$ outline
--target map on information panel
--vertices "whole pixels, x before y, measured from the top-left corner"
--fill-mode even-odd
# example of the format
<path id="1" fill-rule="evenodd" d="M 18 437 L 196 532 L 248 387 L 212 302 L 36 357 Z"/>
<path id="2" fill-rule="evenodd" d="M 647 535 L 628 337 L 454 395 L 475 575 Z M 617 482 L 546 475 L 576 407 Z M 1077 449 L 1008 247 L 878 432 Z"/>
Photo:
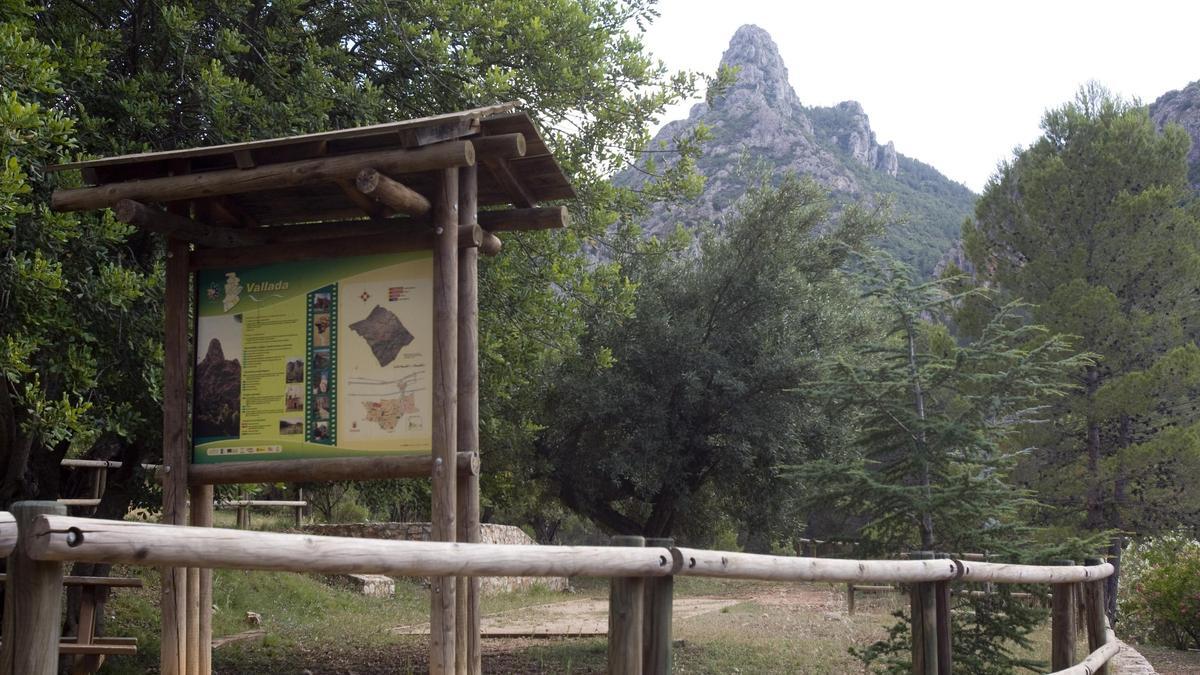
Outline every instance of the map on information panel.
<path id="1" fill-rule="evenodd" d="M 199 271 L 197 278 L 196 362 L 194 373 L 193 426 L 193 463 L 389 454 L 426 454 L 431 451 L 432 289 L 432 253 L 428 251 Z"/>

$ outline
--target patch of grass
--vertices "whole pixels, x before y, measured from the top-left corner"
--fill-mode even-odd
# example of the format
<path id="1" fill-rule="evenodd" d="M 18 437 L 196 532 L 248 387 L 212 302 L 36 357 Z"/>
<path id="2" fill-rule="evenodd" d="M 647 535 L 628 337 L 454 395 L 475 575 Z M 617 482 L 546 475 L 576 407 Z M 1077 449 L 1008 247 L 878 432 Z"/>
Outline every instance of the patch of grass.
<path id="1" fill-rule="evenodd" d="M 219 636 L 249 630 L 243 619 L 248 610 L 262 615 L 266 638 L 227 645 L 214 652 L 214 667 L 222 675 L 311 671 L 315 673 L 418 673 L 427 671 L 427 637 L 394 635 L 391 628 L 428 622 L 429 591 L 415 582 L 398 581 L 396 598 L 368 598 L 326 584 L 312 576 L 281 573 L 217 571 L 214 594 L 214 633 Z M 889 613 L 907 603 L 905 596 L 894 594 L 860 597 L 855 617 L 845 614 L 844 586 L 824 584 L 795 584 L 680 578 L 676 580 L 676 597 L 733 597 L 740 601 L 721 610 L 674 620 L 674 660 L 676 673 L 863 673 L 862 666 L 846 649 L 884 638 L 894 619 Z M 602 638 L 484 639 L 484 672 L 507 673 L 605 673 L 607 642 Z M 139 637 L 140 655 L 111 659 L 104 672 L 122 674 L 155 671 L 158 663 L 158 575 L 145 570 L 146 589 L 116 592 L 110 601 L 108 634 Z M 575 580 L 576 594 L 563 594 L 540 587 L 528 592 L 484 597 L 483 610 L 487 614 L 575 599 L 608 597 L 606 580 Z M 1044 659 L 1049 655 L 1049 628 L 1037 631 L 1030 654 Z M 136 571 L 118 568 L 113 574 L 128 575 Z M 1163 673 L 1198 672 L 1193 667 Z"/>
<path id="2" fill-rule="evenodd" d="M 396 626 L 425 620 L 428 610 L 428 592 L 411 583 L 398 583 L 395 598 L 370 598 L 331 586 L 312 576 L 284 573 L 217 570 L 214 575 L 213 636 L 236 634 L 251 628 L 246 622 L 246 612 L 261 614 L 266 637 L 262 641 L 230 645 L 215 651 L 214 664 L 235 663 L 253 652 L 286 653 L 302 646 L 326 642 L 359 647 L 378 646 L 394 639 L 387 630 Z M 139 591 L 123 591 L 113 594 L 108 606 L 110 616 L 107 632 L 112 635 L 131 635 L 139 638 L 139 656 L 113 659 L 111 673 L 140 673 L 158 662 L 160 581 L 156 570 L 142 570 L 145 588 Z M 121 570 L 114 573 L 127 574 L 132 570 Z"/>
<path id="3" fill-rule="evenodd" d="M 214 667 L 223 672 L 270 672 L 302 666 L 311 651 L 333 655 L 344 651 L 343 658 L 353 660 L 357 653 L 383 650 L 392 653 L 399 664 L 410 658 L 423 669 L 426 637 L 396 636 L 390 628 L 428 622 L 429 590 L 415 580 L 397 579 L 395 598 L 370 598 L 329 584 L 315 576 L 287 573 L 217 570 L 214 574 L 213 636 L 231 635 L 252 629 L 246 622 L 246 612 L 261 614 L 264 639 L 228 645 L 214 651 Z M 157 667 L 159 648 L 159 609 L 160 579 L 156 570 L 136 568 L 114 568 L 113 576 L 141 576 L 145 588 L 115 591 L 109 599 L 107 635 L 138 637 L 140 653 L 135 657 L 118 657 L 110 660 L 105 672 L 119 674 L 143 673 Z M 568 600 L 578 597 L 536 586 L 531 591 L 483 597 L 482 610 L 489 613 Z M 403 668 L 387 672 L 405 672 Z"/>

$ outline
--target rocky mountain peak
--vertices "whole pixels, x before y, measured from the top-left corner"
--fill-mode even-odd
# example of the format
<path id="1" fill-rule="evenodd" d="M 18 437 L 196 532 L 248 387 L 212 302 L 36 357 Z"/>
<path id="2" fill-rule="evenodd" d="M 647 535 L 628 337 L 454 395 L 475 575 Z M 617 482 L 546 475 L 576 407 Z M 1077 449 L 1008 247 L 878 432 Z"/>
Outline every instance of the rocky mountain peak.
<path id="1" fill-rule="evenodd" d="M 851 100 L 838 103 L 833 109 L 833 114 L 829 116 L 832 123 L 825 128 L 830 134 L 830 141 L 862 165 L 896 177 L 898 170 L 898 160 L 893 142 L 883 145 L 878 144 L 867 115 L 859 102 Z"/>
<path id="2" fill-rule="evenodd" d="M 215 364 L 224 361 L 223 349 L 220 340 L 216 338 L 212 338 L 209 343 L 204 360 L 206 362 Z"/>
<path id="3" fill-rule="evenodd" d="M 1180 125 L 1192 139 L 1192 144 L 1188 157 L 1190 183 L 1195 188 L 1200 189 L 1200 81 L 1196 81 L 1179 90 L 1170 91 L 1159 98 L 1149 106 L 1149 114 L 1160 130 L 1171 122 Z"/>
<path id="4" fill-rule="evenodd" d="M 749 24 L 739 27 L 722 57 L 721 65 L 737 68 L 737 80 L 723 98 L 728 100 L 747 93 L 760 98 L 770 107 L 780 111 L 790 108 L 800 108 L 800 102 L 789 81 L 789 74 L 776 44 L 767 31 L 755 25 Z"/>
<path id="5" fill-rule="evenodd" d="M 954 239 L 974 200 L 968 189 L 950 181 L 931 167 L 899 155 L 892 144 L 879 145 L 862 104 L 850 100 L 831 107 L 804 107 L 793 88 L 778 47 L 766 30 L 754 25 L 744 25 L 735 32 L 722 58 L 721 65 L 736 68 L 735 81 L 710 103 L 695 104 L 687 119 L 670 122 L 658 131 L 650 147 L 671 148 L 679 136 L 703 123 L 712 133 L 695 165 L 706 181 L 701 197 L 687 204 L 658 204 L 640 224 L 648 235 L 657 236 L 673 231 L 676 226 L 693 227 L 722 222 L 736 211 L 738 201 L 762 169 L 777 177 L 789 173 L 809 177 L 832 191 L 837 202 L 895 195 L 897 219 L 905 222 L 889 229 L 884 245 L 927 274 Z M 646 172 L 629 169 L 614 178 L 619 185 L 638 187 L 648 180 Z M 659 168 L 671 160 L 656 156 Z"/>

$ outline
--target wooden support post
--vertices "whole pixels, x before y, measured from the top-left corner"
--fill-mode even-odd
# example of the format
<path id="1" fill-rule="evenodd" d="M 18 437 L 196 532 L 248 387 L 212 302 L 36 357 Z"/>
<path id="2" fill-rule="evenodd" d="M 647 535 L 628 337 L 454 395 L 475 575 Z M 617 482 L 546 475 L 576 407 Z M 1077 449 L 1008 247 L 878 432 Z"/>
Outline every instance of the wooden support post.
<path id="1" fill-rule="evenodd" d="M 855 613 L 855 584 L 849 582 L 846 587 L 846 597 L 847 611 L 848 615 L 853 616 Z"/>
<path id="2" fill-rule="evenodd" d="M 201 609 L 200 569 L 196 567 L 188 567 L 187 575 L 186 603 L 185 607 L 187 628 L 186 637 L 186 675 L 200 675 L 202 645 L 200 639 Z"/>
<path id="3" fill-rule="evenodd" d="M 938 675 L 951 675 L 953 671 L 952 630 L 950 585 L 948 581 L 943 580 L 934 583 L 935 593 L 938 664 Z M 949 554 L 939 553 L 937 557 L 941 559 L 950 559 Z"/>
<path id="4" fill-rule="evenodd" d="M 432 434 L 432 541 L 454 542 L 456 535 L 456 472 L 457 450 L 458 257 L 458 169 L 441 170 L 433 199 L 433 223 L 437 234 L 434 253 L 433 429 Z M 445 675 L 456 671 L 456 587 L 454 577 L 431 578 L 431 612 L 430 671 L 432 675 Z"/>
<path id="5" fill-rule="evenodd" d="M 642 643 L 643 639 L 644 593 L 644 579 L 639 577 L 611 578 L 610 585 L 610 601 L 608 631 L 608 674 L 613 675 L 638 675 L 642 673 L 643 654 Z M 614 536 L 611 540 L 612 546 L 645 547 L 645 539 L 640 536 Z"/>
<path id="6" fill-rule="evenodd" d="M 189 568 L 189 583 L 195 575 L 197 619 L 194 624 L 189 620 L 189 652 L 194 641 L 197 656 L 195 672 L 199 675 L 212 675 L 212 570 L 208 568 Z M 210 485 L 190 487 L 191 516 L 191 525 L 198 527 L 212 527 L 214 510 L 214 488 Z M 195 640 L 192 639 L 192 630 L 196 631 Z"/>
<path id="7" fill-rule="evenodd" d="M 61 631 L 63 563 L 35 560 L 29 557 L 27 547 L 33 534 L 33 521 L 42 514 L 65 515 L 68 507 L 53 501 L 25 501 L 12 504 L 10 510 L 17 522 L 19 533 L 18 543 L 8 558 L 2 634 L 3 646 L 0 656 L 0 675 L 56 675 L 58 671 L 58 646 Z"/>
<path id="8" fill-rule="evenodd" d="M 458 398 L 457 421 L 457 447 L 459 451 L 479 452 L 478 301 L 478 248 L 460 248 L 458 264 L 457 353 L 458 363 L 457 380 Z M 478 675 L 482 672 L 481 654 L 480 581 L 477 577 L 459 577 L 456 586 L 457 614 L 457 648 L 456 673 Z M 481 540 L 479 471 L 457 474 L 458 540 L 478 544 Z M 474 224 L 477 214 L 477 168 L 473 166 L 459 168 L 459 225 Z"/>
<path id="9" fill-rule="evenodd" d="M 103 467 L 95 470 L 91 474 L 91 498 L 96 499 L 102 499 L 105 488 L 105 475 L 106 471 Z"/>
<path id="10" fill-rule="evenodd" d="M 912 654 L 914 675 L 938 675 L 936 601 L 934 584 L 930 582 L 919 582 L 914 584 L 911 592 Z M 911 557 L 915 560 L 929 560 L 935 557 L 934 552 L 923 551 L 914 553 Z"/>
<path id="11" fill-rule="evenodd" d="M 1056 584 L 1052 586 L 1051 610 L 1052 632 L 1052 645 L 1051 666 L 1054 671 L 1067 669 L 1075 664 L 1075 637 L 1074 584 Z M 1076 564 L 1071 560 L 1055 560 L 1051 564 L 1058 566 L 1070 566 Z"/>
<path id="12" fill-rule="evenodd" d="M 74 639 L 74 644 L 82 646 L 92 645 L 96 643 L 95 628 L 95 611 L 100 587 L 93 585 L 85 585 L 80 588 L 80 603 L 77 624 L 77 633 Z M 70 671 L 71 675 L 90 675 L 98 670 L 104 660 L 104 654 L 82 653 L 74 656 Z M 61 644 L 59 650 L 60 656 L 63 655 Z"/>
<path id="13" fill-rule="evenodd" d="M 187 523 L 187 477 L 190 451 L 187 432 L 189 355 L 188 336 L 190 329 L 189 308 L 191 295 L 188 265 L 188 243 L 170 237 L 167 241 L 166 282 L 164 305 L 165 318 L 163 384 L 163 438 L 164 450 L 163 511 L 162 520 L 164 524 L 183 525 Z M 160 665 L 161 675 L 182 675 L 187 673 L 187 627 L 186 596 L 188 585 L 186 568 L 162 568 L 161 601 L 162 627 Z"/>
<path id="14" fill-rule="evenodd" d="M 673 575 L 644 579 L 645 589 L 643 628 L 643 674 L 648 675 L 671 675 L 672 666 Z M 670 548 L 674 546 L 674 539 L 670 538 L 647 538 L 644 544 L 649 547 Z"/>
<path id="15" fill-rule="evenodd" d="M 1087 629 L 1089 649 L 1089 654 L 1106 645 L 1108 636 L 1105 597 L 1106 579 L 1084 582 L 1087 617 Z M 1102 558 L 1087 558 L 1084 564 L 1089 566 L 1101 564 L 1105 562 Z M 1093 675 L 1108 675 L 1109 671 L 1107 664 L 1104 664 Z"/>

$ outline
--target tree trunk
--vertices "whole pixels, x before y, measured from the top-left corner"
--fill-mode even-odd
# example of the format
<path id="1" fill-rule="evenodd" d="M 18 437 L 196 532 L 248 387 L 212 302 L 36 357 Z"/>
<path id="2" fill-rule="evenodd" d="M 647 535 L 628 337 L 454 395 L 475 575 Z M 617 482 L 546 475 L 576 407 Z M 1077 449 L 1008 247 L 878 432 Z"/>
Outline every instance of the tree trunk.
<path id="1" fill-rule="evenodd" d="M 919 459 L 921 467 L 920 484 L 923 489 L 926 505 L 919 517 L 922 550 L 932 551 L 935 543 L 933 518 L 927 507 L 931 502 L 931 478 L 930 474 L 926 432 L 923 427 L 917 431 L 915 441 L 918 452 L 923 453 Z M 926 417 L 924 395 L 921 385 L 916 352 L 916 337 L 913 319 L 910 315 L 906 320 L 906 333 L 909 351 L 909 370 L 913 389 L 914 403 L 918 418 L 923 426 Z"/>
<path id="2" fill-rule="evenodd" d="M 1100 483 L 1100 424 L 1094 415 L 1094 400 L 1100 384 L 1100 375 L 1097 366 L 1090 366 L 1085 375 L 1086 393 L 1088 404 L 1087 435 L 1086 439 L 1087 469 L 1089 480 L 1086 497 L 1086 523 L 1088 528 L 1094 530 L 1103 529 L 1106 525 L 1103 503 L 1103 492 Z"/>
<path id="3" fill-rule="evenodd" d="M 673 494 L 660 493 L 654 501 L 652 511 L 646 522 L 642 532 L 643 536 L 650 538 L 671 538 L 675 514 L 675 508 L 676 500 Z"/>

